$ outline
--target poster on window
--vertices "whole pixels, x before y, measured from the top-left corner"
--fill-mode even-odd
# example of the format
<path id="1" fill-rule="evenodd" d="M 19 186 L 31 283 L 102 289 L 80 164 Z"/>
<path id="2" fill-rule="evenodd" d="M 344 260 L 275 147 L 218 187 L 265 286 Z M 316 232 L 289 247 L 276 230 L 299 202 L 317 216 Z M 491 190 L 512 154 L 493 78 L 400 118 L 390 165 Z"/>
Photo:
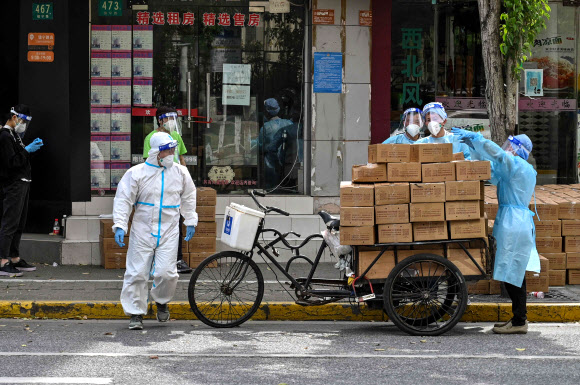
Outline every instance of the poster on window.
<path id="1" fill-rule="evenodd" d="M 103 133 L 108 134 L 110 129 L 111 121 L 111 108 L 91 108 L 91 127 L 90 125 L 91 134 L 101 134 Z"/>
<path id="2" fill-rule="evenodd" d="M 112 162 L 131 162 L 131 135 L 122 135 L 120 136 L 111 136 L 110 140 L 111 145 L 110 146 L 111 150 L 110 158 Z"/>
<path id="3" fill-rule="evenodd" d="M 133 27 L 133 44 L 132 46 L 133 50 L 153 50 L 153 26 L 149 25 L 137 25 Z"/>
<path id="4" fill-rule="evenodd" d="M 105 51 L 111 51 L 111 25 L 93 25 L 91 28 L 91 50 L 94 51 L 98 50 Z"/>
<path id="5" fill-rule="evenodd" d="M 91 79 L 91 107 L 97 107 L 101 106 L 104 107 L 110 107 L 111 103 L 111 80 L 107 79 Z"/>
<path id="6" fill-rule="evenodd" d="M 530 97 L 539 96 L 543 96 L 543 69 L 525 69 L 525 96 L 532 96 Z"/>
<path id="7" fill-rule="evenodd" d="M 113 52 L 111 55 L 111 78 L 123 78 L 130 79 L 132 74 L 131 61 L 131 52 Z"/>
<path id="8" fill-rule="evenodd" d="M 131 39 L 132 37 L 132 27 L 129 25 L 111 25 L 112 32 L 111 49 L 113 51 L 131 51 L 132 43 Z"/>
<path id="9" fill-rule="evenodd" d="M 106 163 L 91 163 L 91 189 L 94 190 L 110 189 L 110 165 Z"/>
<path id="10" fill-rule="evenodd" d="M 111 95 L 111 105 L 114 107 L 131 107 L 131 80 L 127 79 L 125 80 L 117 79 L 112 80 Z"/>
<path id="11" fill-rule="evenodd" d="M 251 64 L 223 64 L 223 83 L 228 84 L 234 84 L 249 85 L 251 80 Z"/>
<path id="12" fill-rule="evenodd" d="M 153 78 L 153 51 L 134 51 L 133 66 L 133 77 L 138 78 Z"/>
<path id="13" fill-rule="evenodd" d="M 250 86 L 241 85 L 223 84 L 222 91 L 222 105 L 229 105 L 250 106 Z"/>
<path id="14" fill-rule="evenodd" d="M 110 128 L 111 134 L 130 134 L 131 130 L 131 108 L 111 108 Z"/>
<path id="15" fill-rule="evenodd" d="M 96 51 L 91 53 L 91 78 L 111 78 L 111 52 L 100 52 Z"/>
<path id="16" fill-rule="evenodd" d="M 91 138 L 91 150 L 91 162 L 110 162 L 110 135 L 92 135 Z"/>
<path id="17" fill-rule="evenodd" d="M 131 164 L 129 163 L 111 163 L 110 165 L 111 185 L 111 189 L 116 189 L 122 178 L 126 172 L 131 166 Z"/>
<path id="18" fill-rule="evenodd" d="M 133 80 L 133 106 L 152 106 L 152 80 L 138 79 Z"/>

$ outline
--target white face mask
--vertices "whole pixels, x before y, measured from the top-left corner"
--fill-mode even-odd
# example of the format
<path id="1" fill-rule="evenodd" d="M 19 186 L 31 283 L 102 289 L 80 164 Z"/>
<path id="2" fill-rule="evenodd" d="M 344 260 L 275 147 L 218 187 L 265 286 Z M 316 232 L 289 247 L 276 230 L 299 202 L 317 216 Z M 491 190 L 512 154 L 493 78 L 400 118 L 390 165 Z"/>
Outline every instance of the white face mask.
<path id="1" fill-rule="evenodd" d="M 16 125 L 14 129 L 16 133 L 22 134 L 26 129 L 26 125 L 22 122 L 17 125 Z"/>
<path id="2" fill-rule="evenodd" d="M 172 154 L 170 155 L 169 155 L 160 159 L 159 162 L 160 166 L 164 167 L 168 169 L 172 167 L 174 162 L 174 155 Z"/>
<path id="3" fill-rule="evenodd" d="M 432 135 L 436 136 L 440 131 L 441 129 L 441 125 L 439 122 L 431 121 L 428 125 L 428 129 Z"/>
<path id="4" fill-rule="evenodd" d="M 176 130 L 177 128 L 177 122 L 174 120 L 168 120 L 168 121 L 164 123 L 164 125 L 165 129 L 171 132 Z"/>
<path id="5" fill-rule="evenodd" d="M 416 136 L 420 131 L 420 126 L 415 124 L 409 124 L 406 128 L 407 133 L 412 137 Z"/>

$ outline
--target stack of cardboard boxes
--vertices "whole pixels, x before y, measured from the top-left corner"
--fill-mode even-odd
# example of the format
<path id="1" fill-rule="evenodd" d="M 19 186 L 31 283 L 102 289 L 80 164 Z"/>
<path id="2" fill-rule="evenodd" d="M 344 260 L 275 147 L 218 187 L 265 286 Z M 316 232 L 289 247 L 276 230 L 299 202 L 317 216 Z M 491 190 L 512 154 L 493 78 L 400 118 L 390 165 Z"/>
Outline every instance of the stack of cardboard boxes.
<path id="1" fill-rule="evenodd" d="M 397 243 L 472 238 L 483 238 L 487 236 L 484 215 L 483 196 L 484 190 L 482 181 L 490 178 L 490 163 L 486 161 L 462 161 L 461 155 L 452 153 L 452 143 L 439 144 L 378 144 L 369 146 L 368 164 L 352 167 L 352 182 L 342 182 L 341 187 L 341 244 L 368 246 L 378 243 Z M 462 250 L 454 249 L 447 256 L 467 275 L 481 274 Z M 394 254 L 387 252 L 367 275 L 368 278 L 385 278 L 394 264 Z M 366 250 L 362 247 L 359 256 L 359 274 L 363 271 L 378 254 L 375 250 Z M 398 253 L 399 258 L 417 254 L 416 250 Z M 481 257 L 480 249 L 472 249 L 477 258 Z M 442 256 L 442 248 L 432 251 Z"/>
<path id="2" fill-rule="evenodd" d="M 122 248 L 117 245 L 114 238 L 115 235 L 112 229 L 114 223 L 112 219 L 102 219 L 100 222 L 100 235 L 99 239 L 100 243 L 101 265 L 106 269 L 115 269 L 126 268 L 126 260 L 127 246 Z M 129 223 L 129 230 L 125 236 L 125 243 L 128 245 L 131 223 Z"/>

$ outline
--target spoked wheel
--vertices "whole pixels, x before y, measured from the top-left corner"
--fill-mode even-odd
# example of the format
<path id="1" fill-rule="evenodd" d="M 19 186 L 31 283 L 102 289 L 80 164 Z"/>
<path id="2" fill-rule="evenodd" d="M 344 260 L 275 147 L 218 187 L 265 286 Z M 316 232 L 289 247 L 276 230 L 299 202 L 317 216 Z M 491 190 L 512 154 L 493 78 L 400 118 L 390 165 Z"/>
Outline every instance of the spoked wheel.
<path id="1" fill-rule="evenodd" d="M 383 295 L 385 309 L 390 320 L 400 329 L 411 335 L 441 335 L 454 327 L 465 312 L 468 300 L 467 287 L 464 279 L 458 268 L 448 260 L 434 254 L 420 254 L 405 259 L 394 267 L 385 283 Z"/>
<path id="2" fill-rule="evenodd" d="M 255 262 L 248 257 L 238 252 L 227 251 L 218 253 L 204 260 L 191 277 L 188 289 L 188 298 L 192 310 L 199 320 L 212 327 L 223 328 L 238 326 L 249 319 L 257 310 L 263 297 L 264 289 L 264 282 L 262 274 Z"/>

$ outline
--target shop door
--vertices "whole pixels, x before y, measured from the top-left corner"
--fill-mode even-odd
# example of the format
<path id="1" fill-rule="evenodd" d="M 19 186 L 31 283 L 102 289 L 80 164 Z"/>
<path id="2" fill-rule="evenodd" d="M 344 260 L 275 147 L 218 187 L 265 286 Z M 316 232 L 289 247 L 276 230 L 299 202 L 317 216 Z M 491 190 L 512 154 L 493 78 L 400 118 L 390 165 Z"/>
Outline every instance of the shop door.
<path id="1" fill-rule="evenodd" d="M 263 56 L 263 39 L 262 14 L 250 12 L 249 6 L 229 6 L 177 5 L 171 2 L 151 0 L 146 10 L 133 10 L 133 65 L 132 154 L 143 153 L 143 141 L 155 127 L 153 114 L 159 106 L 169 106 L 177 109 L 181 122 L 181 135 L 185 148 L 184 160 L 197 186 L 211 186 L 222 192 L 242 191 L 260 185 L 258 167 L 258 125 L 257 100 L 263 100 L 259 92 L 264 88 L 261 79 Z"/>

